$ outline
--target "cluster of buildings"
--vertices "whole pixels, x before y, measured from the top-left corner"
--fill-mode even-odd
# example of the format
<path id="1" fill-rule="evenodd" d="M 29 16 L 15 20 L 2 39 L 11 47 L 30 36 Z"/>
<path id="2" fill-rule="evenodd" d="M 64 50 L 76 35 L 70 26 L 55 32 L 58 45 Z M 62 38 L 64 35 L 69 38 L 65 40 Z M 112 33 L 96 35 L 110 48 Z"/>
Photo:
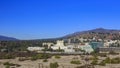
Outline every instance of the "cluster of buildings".
<path id="1" fill-rule="evenodd" d="M 66 53 L 70 53 L 79 52 L 85 52 L 90 53 L 94 51 L 93 47 L 94 48 L 95 48 L 94 45 L 95 47 L 94 43 L 92 47 L 90 44 L 91 43 L 78 43 L 80 44 L 76 43 L 78 44 L 73 43 L 69 43 L 65 44 L 63 40 L 60 40 L 56 41 L 56 44 L 48 43 L 43 43 L 43 47 L 28 47 L 27 49 L 30 51 L 43 51 L 41 50 L 45 49 L 46 44 L 48 49 L 52 49 L 54 51 L 58 50 L 62 50 Z"/>
<path id="2" fill-rule="evenodd" d="M 43 51 L 41 50 L 45 49 L 46 44 L 48 49 L 52 49 L 54 51 L 58 50 L 62 50 L 66 53 L 69 53 L 82 52 L 90 53 L 95 51 L 102 52 L 108 52 L 112 51 L 116 52 L 120 52 L 120 47 L 112 47 L 109 45 L 114 44 L 120 42 L 120 41 L 116 40 L 107 40 L 103 42 L 91 42 L 77 43 L 64 43 L 64 41 L 62 40 L 60 40 L 56 41 L 56 44 L 50 42 L 48 43 L 43 43 L 43 46 L 41 47 L 28 47 L 27 49 L 30 51 Z"/>
<path id="3" fill-rule="evenodd" d="M 53 46 L 50 47 L 54 50 L 56 50 L 60 49 L 65 50 L 63 51 L 67 53 L 72 52 L 81 52 L 82 51 L 89 52 L 89 53 L 93 51 L 92 47 L 87 43 L 85 44 L 64 44 L 64 41 L 59 41 L 59 40 L 56 42 L 58 43 Z"/>
<path id="4" fill-rule="evenodd" d="M 98 48 L 98 51 L 101 53 L 106 53 L 113 52 L 120 53 L 120 40 L 105 40 L 104 45 L 104 46 Z"/>

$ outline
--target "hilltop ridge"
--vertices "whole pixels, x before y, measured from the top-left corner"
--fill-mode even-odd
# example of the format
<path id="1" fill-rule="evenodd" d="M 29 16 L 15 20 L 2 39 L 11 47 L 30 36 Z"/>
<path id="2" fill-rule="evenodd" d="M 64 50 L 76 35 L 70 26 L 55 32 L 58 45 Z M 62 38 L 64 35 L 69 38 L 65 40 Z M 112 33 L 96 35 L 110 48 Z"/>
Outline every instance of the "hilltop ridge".
<path id="1" fill-rule="evenodd" d="M 95 37 L 103 39 L 109 39 L 107 38 L 112 39 L 119 39 L 120 37 L 120 30 L 111 29 L 97 28 L 95 29 L 89 30 L 76 32 L 75 33 L 69 34 L 61 38 L 71 38 L 75 37 L 79 38 L 83 37 L 84 38 L 91 38 Z"/>
<path id="2" fill-rule="evenodd" d="M 14 41 L 18 40 L 18 39 L 11 37 L 4 36 L 0 35 L 0 41 Z"/>

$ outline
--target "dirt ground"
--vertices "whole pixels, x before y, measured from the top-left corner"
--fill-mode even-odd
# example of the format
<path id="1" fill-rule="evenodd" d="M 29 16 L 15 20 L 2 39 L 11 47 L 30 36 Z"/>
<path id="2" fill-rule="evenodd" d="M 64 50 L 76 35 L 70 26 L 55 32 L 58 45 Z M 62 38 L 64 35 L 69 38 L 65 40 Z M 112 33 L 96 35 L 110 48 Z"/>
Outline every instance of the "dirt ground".
<path id="1" fill-rule="evenodd" d="M 59 59 L 55 59 L 57 58 L 53 57 L 49 59 L 48 58 L 48 62 L 43 62 L 43 60 L 39 60 L 33 61 L 29 60 L 23 61 L 18 61 L 18 58 L 14 59 L 8 59 L 10 60 L 4 59 L 5 60 L 0 60 L 0 68 L 5 68 L 5 66 L 1 63 L 8 62 L 22 65 L 19 67 L 15 67 L 18 68 L 50 68 L 49 65 L 51 63 L 58 62 L 59 66 L 59 68 L 74 68 L 78 66 L 80 66 L 86 64 L 86 63 L 84 60 L 83 61 L 79 55 L 77 56 L 72 55 L 70 56 L 61 56 L 61 58 Z M 95 68 L 120 68 L 120 64 L 112 65 L 114 64 L 110 64 L 103 67 L 104 66 L 95 66 Z M 75 58 L 79 58 L 77 59 L 80 60 L 82 64 L 78 65 L 69 63 Z M 90 62 L 87 62 L 87 64 L 88 63 Z"/>
<path id="2" fill-rule="evenodd" d="M 49 68 L 49 64 L 51 63 L 58 62 L 59 66 L 59 68 L 64 68 L 62 67 L 67 68 L 75 68 L 76 66 L 80 66 L 78 65 L 73 64 L 69 63 L 73 60 L 74 57 L 78 57 L 80 60 L 80 56 L 61 56 L 61 58 L 59 59 L 55 59 L 57 58 L 53 57 L 50 59 L 48 59 L 48 62 L 43 62 L 43 60 L 39 60 L 33 61 L 29 60 L 23 61 L 18 61 L 18 57 L 17 59 L 3 60 L 0 60 L 1 63 L 7 62 L 18 64 L 22 65 L 21 66 L 21 67 L 18 68 L 42 68 L 43 65 L 43 68 Z M 1 64 L 0 67 L 1 68 L 5 68 L 4 65 Z"/>

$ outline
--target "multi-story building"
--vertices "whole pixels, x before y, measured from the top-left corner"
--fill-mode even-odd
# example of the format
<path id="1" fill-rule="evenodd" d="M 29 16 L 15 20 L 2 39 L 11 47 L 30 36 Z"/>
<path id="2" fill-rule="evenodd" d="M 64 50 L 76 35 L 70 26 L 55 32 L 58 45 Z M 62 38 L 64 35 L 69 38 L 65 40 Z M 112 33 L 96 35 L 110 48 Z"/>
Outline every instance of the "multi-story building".
<path id="1" fill-rule="evenodd" d="M 57 40 L 59 41 L 56 42 L 58 43 L 53 46 L 50 47 L 54 50 L 61 49 L 63 50 L 67 48 L 64 44 L 64 41 Z"/>

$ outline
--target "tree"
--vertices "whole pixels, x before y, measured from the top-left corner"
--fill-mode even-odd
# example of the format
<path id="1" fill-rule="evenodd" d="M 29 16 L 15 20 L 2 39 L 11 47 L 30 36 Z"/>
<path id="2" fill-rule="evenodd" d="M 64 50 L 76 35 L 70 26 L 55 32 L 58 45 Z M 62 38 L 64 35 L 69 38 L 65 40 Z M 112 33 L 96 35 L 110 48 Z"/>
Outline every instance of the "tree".
<path id="1" fill-rule="evenodd" d="M 50 63 L 50 68 L 58 68 L 59 66 L 57 62 L 53 63 Z"/>

